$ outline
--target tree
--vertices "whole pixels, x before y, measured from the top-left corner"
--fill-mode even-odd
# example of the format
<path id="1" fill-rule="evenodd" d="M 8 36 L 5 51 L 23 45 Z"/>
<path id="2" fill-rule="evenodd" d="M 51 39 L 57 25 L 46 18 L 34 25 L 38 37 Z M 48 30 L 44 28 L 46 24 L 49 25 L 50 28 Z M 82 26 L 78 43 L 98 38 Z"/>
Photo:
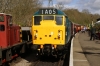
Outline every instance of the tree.
<path id="1" fill-rule="evenodd" d="M 64 9 L 64 4 L 62 2 L 58 2 L 55 6 L 55 8 L 62 10 Z"/>
<path id="2" fill-rule="evenodd" d="M 97 21 L 100 21 L 100 18 L 97 18 Z"/>
<path id="3" fill-rule="evenodd" d="M 31 25 L 33 13 L 37 10 L 42 7 L 42 2 L 39 0 L 0 0 L 0 9 L 1 7 L 0 12 L 1 12 L 5 13 L 10 14 L 13 16 L 13 20 L 14 24 L 19 24 L 24 26 L 28 26 L 30 23 Z"/>
<path id="4" fill-rule="evenodd" d="M 82 13 L 90 14 L 89 10 L 88 9 L 84 9 L 83 8 Z"/>
<path id="5" fill-rule="evenodd" d="M 80 12 L 76 9 L 64 9 L 64 11 L 67 15 L 69 19 L 73 22 L 84 25 L 91 24 L 93 20 L 94 24 L 95 23 L 97 18 L 100 18 L 100 15 L 98 14 L 92 14 L 87 10 L 83 10 L 83 12 Z M 91 18 L 91 16 L 92 16 L 92 17 Z"/>

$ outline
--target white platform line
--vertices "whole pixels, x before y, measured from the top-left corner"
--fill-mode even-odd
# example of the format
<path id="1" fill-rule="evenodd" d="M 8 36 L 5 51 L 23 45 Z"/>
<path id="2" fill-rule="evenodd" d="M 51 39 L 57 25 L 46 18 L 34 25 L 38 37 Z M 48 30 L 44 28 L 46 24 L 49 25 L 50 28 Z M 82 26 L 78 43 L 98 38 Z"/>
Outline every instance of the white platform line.
<path id="1" fill-rule="evenodd" d="M 73 66 L 73 42 L 74 36 L 71 41 L 71 43 L 70 54 L 69 65 L 69 66 Z"/>

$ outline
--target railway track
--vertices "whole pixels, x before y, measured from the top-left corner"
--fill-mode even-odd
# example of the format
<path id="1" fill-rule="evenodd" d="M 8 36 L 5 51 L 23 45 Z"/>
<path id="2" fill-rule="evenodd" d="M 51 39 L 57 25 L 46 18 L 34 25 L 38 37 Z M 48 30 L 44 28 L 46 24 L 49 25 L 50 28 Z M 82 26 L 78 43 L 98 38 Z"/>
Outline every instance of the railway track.
<path id="1" fill-rule="evenodd" d="M 66 53 L 65 59 L 64 60 L 58 59 L 54 57 L 46 57 L 38 58 L 36 55 L 35 51 L 31 50 L 33 51 L 28 52 L 30 53 L 25 53 L 27 54 L 23 56 L 23 55 L 16 58 L 17 59 L 12 60 L 11 64 L 10 62 L 8 66 L 69 66 L 69 55 L 70 57 L 69 53 L 70 55 L 70 51 L 69 49 Z"/>
<path id="2" fill-rule="evenodd" d="M 61 60 L 59 61 L 57 66 L 63 66 L 64 60 Z"/>
<path id="3" fill-rule="evenodd" d="M 63 61 L 53 62 L 45 62 L 41 61 L 37 61 L 33 63 L 31 63 L 33 64 L 29 66 L 63 66 Z"/>
<path id="4" fill-rule="evenodd" d="M 9 62 L 9 66 L 64 66 L 64 62 L 66 61 L 62 60 L 52 58 L 50 59 L 51 58 L 46 59 L 48 58 L 44 59 L 38 59 L 35 54 L 31 54 L 29 55 L 25 56 L 27 57 L 21 58 L 23 57 L 18 57 L 15 59 L 10 63 Z M 54 60 L 51 60 L 52 59 Z"/>

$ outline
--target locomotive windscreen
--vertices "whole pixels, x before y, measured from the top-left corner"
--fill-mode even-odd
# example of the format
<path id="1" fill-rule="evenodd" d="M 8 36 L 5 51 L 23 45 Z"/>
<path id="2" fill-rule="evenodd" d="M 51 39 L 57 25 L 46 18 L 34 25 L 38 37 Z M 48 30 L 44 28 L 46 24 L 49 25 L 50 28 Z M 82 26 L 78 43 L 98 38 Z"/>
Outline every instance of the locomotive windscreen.
<path id="1" fill-rule="evenodd" d="M 34 16 L 34 25 L 40 25 L 40 21 L 42 20 L 42 16 Z"/>
<path id="2" fill-rule="evenodd" d="M 63 24 L 62 20 L 63 22 L 63 16 L 58 15 L 56 16 L 49 16 L 45 15 L 45 17 L 44 15 L 42 20 L 42 16 L 34 16 L 34 25 L 40 25 L 40 21 L 45 20 L 54 20 L 54 17 L 57 25 L 62 25 Z"/>
<path id="3" fill-rule="evenodd" d="M 54 20 L 54 16 L 43 16 L 43 20 Z"/>
<path id="4" fill-rule="evenodd" d="M 2 15 L 0 15 L 0 22 L 4 22 L 4 16 Z"/>
<path id="5" fill-rule="evenodd" d="M 63 17 L 61 16 L 56 16 L 55 19 L 57 25 L 62 25 L 63 24 L 62 20 L 63 22 Z"/>

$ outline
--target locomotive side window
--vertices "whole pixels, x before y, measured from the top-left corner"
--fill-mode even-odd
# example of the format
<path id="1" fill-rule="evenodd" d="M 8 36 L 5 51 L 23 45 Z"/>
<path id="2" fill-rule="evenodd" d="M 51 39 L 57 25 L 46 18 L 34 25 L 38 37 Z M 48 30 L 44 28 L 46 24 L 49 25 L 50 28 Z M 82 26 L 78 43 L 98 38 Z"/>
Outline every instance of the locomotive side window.
<path id="1" fill-rule="evenodd" d="M 12 16 L 8 15 L 6 15 L 7 17 L 6 16 L 7 21 L 7 25 L 10 26 L 12 25 Z"/>
<path id="2" fill-rule="evenodd" d="M 9 18 L 8 19 L 8 25 L 10 25 L 11 27 L 12 23 L 12 17 L 11 17 Z"/>
<path id="3" fill-rule="evenodd" d="M 4 31 L 5 30 L 5 26 L 4 25 L 0 25 L 0 31 Z"/>
<path id="4" fill-rule="evenodd" d="M 65 15 L 64 25 L 67 26 L 66 20 L 66 16 Z"/>
<path id="5" fill-rule="evenodd" d="M 0 15 L 0 22 L 4 22 L 4 16 L 2 15 Z"/>
<path id="6" fill-rule="evenodd" d="M 40 21 L 42 20 L 42 17 L 40 16 L 34 16 L 34 25 L 40 25 Z"/>
<path id="7" fill-rule="evenodd" d="M 58 25 L 62 25 L 63 24 L 62 20 L 63 22 L 63 16 L 56 16 L 55 18 L 57 26 Z"/>
<path id="8" fill-rule="evenodd" d="M 43 20 L 54 20 L 54 16 L 43 16 Z"/>

